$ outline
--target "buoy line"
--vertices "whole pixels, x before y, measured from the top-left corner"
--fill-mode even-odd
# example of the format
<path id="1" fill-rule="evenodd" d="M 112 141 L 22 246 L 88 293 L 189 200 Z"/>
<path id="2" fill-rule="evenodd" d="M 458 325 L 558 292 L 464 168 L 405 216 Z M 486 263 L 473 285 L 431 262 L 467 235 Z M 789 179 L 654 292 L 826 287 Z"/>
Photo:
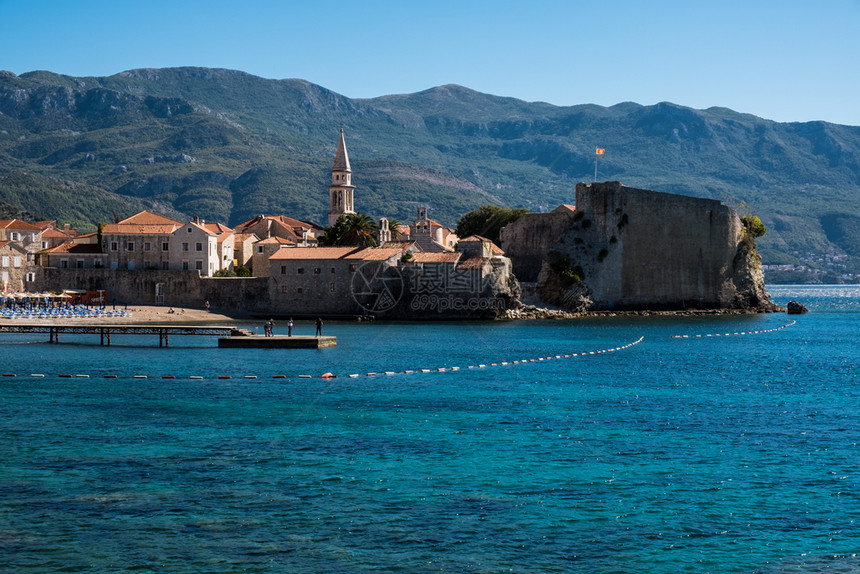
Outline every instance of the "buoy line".
<path id="1" fill-rule="evenodd" d="M 382 373 L 386 375 L 402 375 L 455 372 L 459 371 L 463 368 L 469 370 L 537 363 L 553 360 L 557 360 L 609 353 L 624 350 L 639 344 L 643 341 L 645 337 L 640 337 L 639 339 L 622 346 L 594 351 L 569 353 L 569 354 L 511 360 L 488 363 L 480 363 L 463 367 L 458 366 L 410 369 L 398 372 L 388 371 L 373 371 L 364 373 L 364 377 L 375 377 Z M 337 378 L 337 374 L 325 373 L 322 378 Z M 359 373 L 345 375 L 349 378 L 358 378 L 363 375 Z"/>
<path id="2" fill-rule="evenodd" d="M 671 335 L 670 338 L 675 339 L 698 339 L 716 337 L 726 337 L 752 335 L 757 334 L 772 333 L 791 326 L 796 325 L 796 321 L 791 321 L 791 322 L 772 329 L 749 331 L 726 333 L 713 333 L 705 334 L 683 335 Z"/>
<path id="3" fill-rule="evenodd" d="M 367 377 L 402 375 L 457 372 L 463 369 L 469 370 L 529 364 L 537 364 L 548 361 L 590 356 L 615 352 L 628 349 L 642 342 L 644 337 L 638 339 L 625 345 L 593 351 L 576 352 L 531 358 L 526 358 L 488 363 L 479 363 L 465 367 L 453 366 L 411 369 L 397 372 L 389 370 L 369 371 L 363 374 Z M 309 374 L 298 374 L 290 376 L 283 374 L 274 374 L 269 376 L 245 375 L 239 378 L 246 380 L 255 380 L 259 378 L 284 379 L 296 378 L 305 379 L 317 378 L 332 379 L 339 376 L 329 371 L 315 377 Z M 142 374 L 136 374 L 132 376 L 125 377 L 139 380 L 146 379 L 176 380 L 184 377 L 171 374 L 150 377 Z M 198 375 L 188 375 L 187 380 L 233 380 L 233 375 L 215 375 L 206 377 Z M 89 374 L 79 374 L 63 373 L 55 376 L 62 378 L 90 378 Z M 116 379 L 123 378 L 116 374 L 103 374 L 97 376 L 106 379 Z M 32 373 L 27 376 L 34 378 L 44 378 L 48 376 L 42 373 Z M 355 373 L 343 376 L 350 378 L 357 378 L 363 375 Z M 16 373 L 2 373 L 2 377 L 16 377 Z"/>

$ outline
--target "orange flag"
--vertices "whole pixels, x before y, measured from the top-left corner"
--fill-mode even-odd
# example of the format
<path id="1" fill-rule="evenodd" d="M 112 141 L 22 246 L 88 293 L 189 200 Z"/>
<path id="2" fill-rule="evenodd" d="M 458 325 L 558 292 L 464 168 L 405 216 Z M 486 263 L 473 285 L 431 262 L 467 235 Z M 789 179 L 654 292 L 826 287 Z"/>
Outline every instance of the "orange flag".
<path id="1" fill-rule="evenodd" d="M 603 148 L 596 148 L 596 155 L 601 155 L 605 154 L 605 149 Z"/>

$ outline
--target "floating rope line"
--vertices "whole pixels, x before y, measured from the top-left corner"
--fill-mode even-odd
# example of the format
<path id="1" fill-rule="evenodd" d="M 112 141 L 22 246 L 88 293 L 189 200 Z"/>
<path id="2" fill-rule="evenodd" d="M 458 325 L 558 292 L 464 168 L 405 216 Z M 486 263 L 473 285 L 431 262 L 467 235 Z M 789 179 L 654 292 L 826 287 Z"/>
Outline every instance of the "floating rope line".
<path id="1" fill-rule="evenodd" d="M 468 370 L 496 368 L 500 367 L 529 364 L 538 364 L 545 361 L 566 359 L 603 354 L 624 350 L 643 342 L 644 336 L 639 339 L 625 345 L 600 350 L 521 359 L 489 363 L 480 363 L 464 367 L 456 366 L 411 369 L 402 371 L 372 371 L 365 373 L 364 377 L 403 375 L 456 372 L 464 368 Z M 106 379 L 130 378 L 139 380 L 150 379 L 173 380 L 186 378 L 190 380 L 202 380 L 206 379 L 229 380 L 235 378 L 231 375 L 204 376 L 192 375 L 185 377 L 169 374 L 155 376 L 140 374 L 124 377 L 117 374 L 102 374 L 96 376 Z M 286 379 L 295 378 L 310 379 L 315 377 L 309 374 L 300 374 L 289 376 L 285 374 L 274 374 L 268 377 L 259 378 Z M 55 376 L 59 378 L 79 379 L 90 378 L 89 374 L 62 373 Z M 338 378 L 334 373 L 327 372 L 316 377 L 325 379 Z M 49 376 L 43 373 L 33 373 L 25 376 L 33 378 L 45 378 Z M 243 375 L 242 380 L 254 380 L 259 379 L 257 375 Z M 1 377 L 18 377 L 16 373 L 0 373 Z M 344 375 L 349 378 L 358 378 L 363 375 L 355 373 Z"/>
<path id="2" fill-rule="evenodd" d="M 534 358 L 520 359 L 511 361 L 495 362 L 487 364 L 481 363 L 474 365 L 468 365 L 464 369 L 485 369 L 494 367 L 518 365 L 536 363 L 553 360 L 557 360 L 615 352 L 627 349 L 641 343 L 645 337 L 640 337 L 639 339 L 628 344 L 621 346 L 601 350 L 542 357 Z M 461 370 L 460 366 L 428 368 L 405 370 L 400 372 L 384 371 L 384 375 L 408 375 L 420 373 L 436 373 L 455 372 Z M 363 376 L 368 377 L 373 377 L 378 376 L 378 372 L 368 372 Z M 349 378 L 358 378 L 361 376 L 358 372 L 346 375 Z M 325 373 L 324 378 L 336 378 L 336 376 L 329 373 Z M 311 377 L 306 375 L 298 375 L 301 377 Z"/>
<path id="3" fill-rule="evenodd" d="M 727 333 L 714 333 L 706 334 L 684 335 L 673 335 L 669 338 L 676 339 L 697 339 L 713 337 L 726 337 L 758 334 L 771 333 L 795 325 L 797 321 L 791 321 L 791 322 L 772 329 L 739 332 Z"/>

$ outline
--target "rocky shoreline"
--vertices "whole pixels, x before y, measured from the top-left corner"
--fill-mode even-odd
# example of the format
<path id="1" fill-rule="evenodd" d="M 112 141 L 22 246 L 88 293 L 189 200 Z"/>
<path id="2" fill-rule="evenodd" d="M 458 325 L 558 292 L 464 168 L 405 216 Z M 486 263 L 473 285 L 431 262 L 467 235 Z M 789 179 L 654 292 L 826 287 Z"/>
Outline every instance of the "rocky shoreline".
<path id="1" fill-rule="evenodd" d="M 583 311 L 575 312 L 559 309 L 540 307 L 533 305 L 525 305 L 518 308 L 505 310 L 507 311 L 498 318 L 502 320 L 560 320 L 597 317 L 683 317 L 729 315 L 743 315 L 765 313 L 775 313 L 786 312 L 785 308 L 774 305 L 765 309 L 697 309 L 675 310 L 617 310 Z"/>

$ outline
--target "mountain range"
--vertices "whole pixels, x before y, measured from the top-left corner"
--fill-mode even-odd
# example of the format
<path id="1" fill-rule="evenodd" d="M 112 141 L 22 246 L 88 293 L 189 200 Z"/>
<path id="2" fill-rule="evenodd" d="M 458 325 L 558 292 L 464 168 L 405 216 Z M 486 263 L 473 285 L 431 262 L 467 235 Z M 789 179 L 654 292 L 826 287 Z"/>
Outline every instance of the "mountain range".
<path id="1" fill-rule="evenodd" d="M 823 122 L 780 123 L 722 108 L 698 110 L 670 103 L 558 106 L 484 94 L 451 84 L 412 94 L 354 100 L 300 79 L 270 80 L 233 70 L 202 68 L 136 69 L 107 77 L 72 77 L 41 71 L 19 75 L 0 71 L 0 217 L 52 219 L 86 229 L 145 208 L 184 220 L 195 217 L 233 225 L 259 214 L 279 214 L 323 224 L 328 207 L 328 186 L 339 130 L 344 128 L 353 174 L 357 211 L 411 222 L 418 206 L 429 206 L 429 216 L 452 228 L 464 213 L 486 204 L 546 211 L 573 201 L 576 182 L 597 178 L 646 189 L 717 199 L 760 217 L 769 230 L 758 242 L 765 264 L 815 265 L 835 274 L 860 272 L 860 128 Z M 660 224 L 673 225 L 669 212 Z"/>

